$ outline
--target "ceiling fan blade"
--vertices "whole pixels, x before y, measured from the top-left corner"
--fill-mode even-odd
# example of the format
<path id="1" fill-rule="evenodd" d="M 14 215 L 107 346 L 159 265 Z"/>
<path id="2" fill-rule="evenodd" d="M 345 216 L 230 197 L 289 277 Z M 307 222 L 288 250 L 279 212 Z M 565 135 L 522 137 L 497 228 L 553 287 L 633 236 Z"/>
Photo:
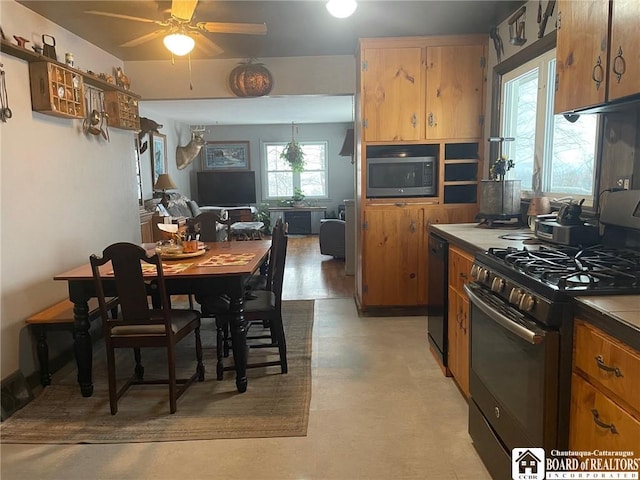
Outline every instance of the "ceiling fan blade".
<path id="1" fill-rule="evenodd" d="M 196 24 L 198 28 L 211 33 L 223 33 L 246 34 L 265 35 L 267 32 L 267 28 L 266 24 L 236 23 L 212 22 L 200 22 Z"/>
<path id="2" fill-rule="evenodd" d="M 162 23 L 155 20 L 145 18 L 113 13 L 98 11 L 92 10 L 84 11 L 84 13 L 95 15 L 110 17 L 123 19 L 136 21 L 148 23 Z"/>
<path id="3" fill-rule="evenodd" d="M 198 2 L 198 0 L 172 0 L 171 15 L 181 20 L 190 21 L 193 15 Z"/>
<path id="4" fill-rule="evenodd" d="M 164 30 L 157 30 L 155 31 L 137 38 L 120 45 L 120 47 L 134 47 L 154 39 L 163 34 L 168 33 Z"/>
<path id="5" fill-rule="evenodd" d="M 204 35 L 201 34 L 196 37 L 196 47 L 203 51 L 206 54 L 210 56 L 216 56 L 224 52 L 224 50 Z"/>

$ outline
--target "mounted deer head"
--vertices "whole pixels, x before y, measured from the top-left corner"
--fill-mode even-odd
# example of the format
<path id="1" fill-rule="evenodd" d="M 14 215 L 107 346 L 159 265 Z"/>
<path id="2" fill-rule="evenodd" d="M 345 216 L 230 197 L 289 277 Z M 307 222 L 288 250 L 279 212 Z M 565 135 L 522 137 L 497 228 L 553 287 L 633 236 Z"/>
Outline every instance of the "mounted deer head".
<path id="1" fill-rule="evenodd" d="M 199 153 L 202 147 L 206 143 L 204 137 L 205 129 L 193 129 L 191 135 L 191 141 L 185 146 L 177 146 L 176 151 L 176 160 L 177 168 L 181 170 L 187 167 Z"/>

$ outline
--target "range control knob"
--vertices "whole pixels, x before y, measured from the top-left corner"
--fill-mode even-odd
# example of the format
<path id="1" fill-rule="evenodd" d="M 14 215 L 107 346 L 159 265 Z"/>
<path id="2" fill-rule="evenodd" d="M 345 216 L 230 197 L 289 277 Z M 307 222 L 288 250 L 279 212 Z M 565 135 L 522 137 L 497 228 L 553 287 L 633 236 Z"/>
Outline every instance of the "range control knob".
<path id="1" fill-rule="evenodd" d="M 520 289 L 514 288 L 510 291 L 508 299 L 509 303 L 513 304 L 514 305 L 519 305 L 520 299 L 523 293 Z"/>
<path id="2" fill-rule="evenodd" d="M 520 299 L 519 304 L 520 309 L 526 312 L 530 312 L 534 309 L 535 305 L 535 298 L 530 294 L 523 294 Z"/>
<path id="3" fill-rule="evenodd" d="M 502 292 L 505 286 L 505 282 L 503 278 L 499 277 L 495 276 L 497 277 L 494 277 L 491 286 L 491 290 L 497 293 L 498 293 Z"/>
<path id="4" fill-rule="evenodd" d="M 490 276 L 490 274 L 488 270 L 484 268 L 479 268 L 479 272 L 478 277 L 479 275 L 479 281 L 483 283 L 488 283 Z"/>
<path id="5" fill-rule="evenodd" d="M 472 279 L 475 281 L 479 280 L 479 273 L 480 267 L 474 264 L 472 267 L 470 274 Z"/>

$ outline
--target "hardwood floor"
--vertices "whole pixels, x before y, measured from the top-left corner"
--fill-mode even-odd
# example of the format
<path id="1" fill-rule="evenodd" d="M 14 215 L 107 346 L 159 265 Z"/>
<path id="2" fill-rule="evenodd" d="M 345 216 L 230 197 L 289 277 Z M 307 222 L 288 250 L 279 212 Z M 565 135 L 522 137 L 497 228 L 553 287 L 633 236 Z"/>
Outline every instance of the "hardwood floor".
<path id="1" fill-rule="evenodd" d="M 309 235 L 307 236 L 290 236 L 288 242 L 283 293 L 283 300 L 314 299 L 353 297 L 355 276 L 345 274 L 345 261 L 334 258 L 330 256 L 320 254 L 318 235 Z"/>

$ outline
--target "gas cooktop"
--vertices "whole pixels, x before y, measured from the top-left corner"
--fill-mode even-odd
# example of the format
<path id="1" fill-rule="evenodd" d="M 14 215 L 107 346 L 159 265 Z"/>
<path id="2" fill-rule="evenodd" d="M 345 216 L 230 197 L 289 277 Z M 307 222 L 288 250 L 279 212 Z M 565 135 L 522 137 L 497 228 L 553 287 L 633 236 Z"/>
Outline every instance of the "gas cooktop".
<path id="1" fill-rule="evenodd" d="M 498 269 L 511 278 L 515 276 L 528 279 L 527 283 L 536 282 L 571 295 L 626 294 L 640 293 L 640 252 L 632 249 L 596 245 L 591 247 L 580 249 L 573 247 L 541 247 L 537 250 L 506 248 L 492 248 L 485 255 L 486 267 Z"/>

